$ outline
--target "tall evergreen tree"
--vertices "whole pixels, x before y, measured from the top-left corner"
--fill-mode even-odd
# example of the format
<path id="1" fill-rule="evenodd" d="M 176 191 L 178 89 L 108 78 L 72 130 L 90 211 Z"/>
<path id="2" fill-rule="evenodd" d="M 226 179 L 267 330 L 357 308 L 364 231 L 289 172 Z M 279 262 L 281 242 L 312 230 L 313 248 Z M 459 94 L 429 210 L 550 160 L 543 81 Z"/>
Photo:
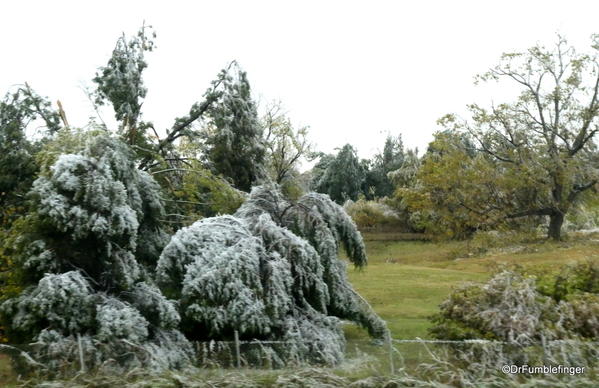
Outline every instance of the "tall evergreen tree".
<path id="1" fill-rule="evenodd" d="M 154 50 L 154 41 L 146 36 L 147 29 L 151 30 L 151 26 L 143 25 L 136 35 L 127 41 L 124 33 L 118 40 L 107 65 L 100 68 L 100 72 L 92 81 L 98 85 L 96 90 L 95 103 L 102 106 L 108 102 L 113 106 L 116 118 L 121 124 L 124 136 L 130 144 L 135 144 L 137 140 L 137 133 L 143 100 L 146 96 L 148 91 L 143 82 L 142 73 L 148 66 L 143 52 Z M 156 38 L 156 34 L 152 31 L 152 37 Z"/>
<path id="2" fill-rule="evenodd" d="M 401 135 L 394 137 L 388 135 L 382 151 L 377 154 L 372 162 L 362 163 L 365 167 L 365 178 L 362 186 L 362 190 L 366 198 L 371 200 L 376 197 L 380 198 L 385 197 L 391 197 L 395 189 L 393 182 L 388 176 L 389 172 L 399 169 L 402 165 L 405 154 Z"/>
<path id="3" fill-rule="evenodd" d="M 13 221 L 24 212 L 25 195 L 29 190 L 37 172 L 37 167 L 35 163 L 35 154 L 40 147 L 28 139 L 26 131 L 29 124 L 38 120 L 42 121 L 47 131 L 45 134 L 50 136 L 60 128 L 60 124 L 58 112 L 52 109 L 49 101 L 35 93 L 27 84 L 17 87 L 15 91 L 7 93 L 0 104 L 0 225 L 7 229 Z"/>
<path id="4" fill-rule="evenodd" d="M 29 214 L 17 224 L 18 236 L 7 241 L 12 258 L 19 270 L 22 293 L 7 300 L 0 307 L 2 322 L 7 329 L 7 338 L 14 343 L 36 342 L 36 358 L 44 362 L 49 369 L 58 369 L 63 361 L 73 356 L 76 338 L 81 335 L 88 366 L 92 367 L 125 353 L 132 355 L 121 363 L 128 368 L 136 363 L 166 367 L 179 367 L 193 358 L 188 342 L 176 329 L 180 319 L 173 303 L 165 298 L 149 276 L 168 237 L 159 225 L 164 213 L 158 186 L 149 174 L 135 168 L 133 151 L 125 144 L 101 130 L 85 132 L 65 128 L 40 156 L 41 172 L 31 191 L 32 206 Z M 152 357 L 154 352 L 164 352 L 163 357 Z"/>
<path id="5" fill-rule="evenodd" d="M 323 174 L 315 177 L 314 185 L 315 191 L 329 195 L 334 202 L 341 204 L 348 199 L 357 200 L 359 194 L 361 194 L 361 186 L 364 179 L 364 169 L 359 160 L 355 148 L 349 144 L 345 144 L 338 152 L 334 159 L 329 162 Z"/>
<path id="6" fill-rule="evenodd" d="M 250 86 L 245 72 L 240 69 L 238 65 L 234 63 L 232 75 L 229 69 L 223 78 L 222 84 L 223 92 L 220 100 L 213 104 L 209 110 L 210 120 L 209 130 L 206 134 L 206 161 L 213 172 L 230 179 L 235 187 L 248 193 L 254 183 L 265 176 L 264 164 L 265 160 L 265 149 L 262 130 L 258 117 L 256 103 L 252 100 Z"/>

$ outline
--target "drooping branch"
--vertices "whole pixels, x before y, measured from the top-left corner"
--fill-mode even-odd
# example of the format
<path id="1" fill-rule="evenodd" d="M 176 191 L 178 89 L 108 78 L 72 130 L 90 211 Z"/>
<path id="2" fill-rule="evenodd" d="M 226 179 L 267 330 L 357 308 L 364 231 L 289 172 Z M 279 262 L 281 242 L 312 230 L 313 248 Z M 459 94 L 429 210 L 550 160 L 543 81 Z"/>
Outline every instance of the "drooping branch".
<path id="1" fill-rule="evenodd" d="M 585 191 L 595 186 L 599 181 L 597 180 L 593 180 L 585 185 L 581 185 L 583 186 L 577 184 L 573 185 L 573 189 L 572 190 L 568 196 L 567 201 L 569 203 L 573 203 L 580 194 Z"/>

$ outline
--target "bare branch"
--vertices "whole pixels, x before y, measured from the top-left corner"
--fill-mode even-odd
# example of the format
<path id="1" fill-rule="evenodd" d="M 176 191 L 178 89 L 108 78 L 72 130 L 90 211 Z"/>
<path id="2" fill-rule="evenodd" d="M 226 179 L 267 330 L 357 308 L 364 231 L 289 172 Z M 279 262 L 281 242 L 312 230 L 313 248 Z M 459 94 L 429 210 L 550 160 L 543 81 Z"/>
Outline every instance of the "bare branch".
<path id="1" fill-rule="evenodd" d="M 159 141 L 156 153 L 160 154 L 168 145 L 173 143 L 178 138 L 185 135 L 183 132 L 186 128 L 206 113 L 206 112 L 221 95 L 215 92 L 224 80 L 222 72 L 218 80 L 214 82 L 210 91 L 206 93 L 206 100 L 200 104 L 194 104 L 192 107 L 188 116 L 184 118 L 176 120 L 174 126 L 173 126 L 165 139 Z M 148 164 L 151 160 L 152 156 L 148 154 L 142 161 L 138 167 L 141 170 L 148 170 Z M 232 61 L 228 66 L 225 73 L 227 73 L 234 64 L 236 64 L 236 61 Z"/>
<path id="2" fill-rule="evenodd" d="M 546 208 L 533 209 L 515 213 L 508 213 L 506 216 L 507 219 L 518 218 L 528 216 L 549 216 L 555 213 L 556 209 L 553 207 L 544 207 Z"/>

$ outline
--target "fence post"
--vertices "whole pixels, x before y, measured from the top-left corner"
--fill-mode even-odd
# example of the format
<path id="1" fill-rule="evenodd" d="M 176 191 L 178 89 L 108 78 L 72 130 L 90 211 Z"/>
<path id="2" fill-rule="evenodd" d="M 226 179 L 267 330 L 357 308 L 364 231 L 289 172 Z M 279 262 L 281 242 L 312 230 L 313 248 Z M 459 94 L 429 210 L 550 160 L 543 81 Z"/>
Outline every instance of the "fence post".
<path id="1" fill-rule="evenodd" d="M 546 341 L 545 337 L 543 333 L 541 333 L 541 338 L 543 357 L 543 361 L 544 365 L 548 365 L 548 361 L 546 345 Z M 565 363 L 565 360 L 564 361 Z"/>
<path id="2" fill-rule="evenodd" d="M 390 369 L 391 375 L 394 375 L 395 373 L 394 369 L 393 352 L 393 347 L 391 334 L 389 329 L 387 332 L 388 347 L 389 349 L 389 355 Z"/>
<path id="3" fill-rule="evenodd" d="M 80 334 L 79 333 L 77 334 L 78 340 L 78 346 L 80 363 L 81 371 L 79 372 L 84 373 L 85 371 L 85 366 L 83 352 L 81 338 Z"/>
<path id="4" fill-rule="evenodd" d="M 240 346 L 238 332 L 239 331 L 235 330 L 234 335 L 236 352 L 237 368 L 239 369 L 241 368 L 240 351 Z"/>

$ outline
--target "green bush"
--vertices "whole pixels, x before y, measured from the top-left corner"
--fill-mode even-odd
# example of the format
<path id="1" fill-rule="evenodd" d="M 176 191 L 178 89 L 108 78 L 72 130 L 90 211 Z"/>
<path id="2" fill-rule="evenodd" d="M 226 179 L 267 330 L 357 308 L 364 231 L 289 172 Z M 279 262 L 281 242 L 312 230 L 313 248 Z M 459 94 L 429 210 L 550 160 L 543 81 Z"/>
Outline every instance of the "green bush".
<path id="1" fill-rule="evenodd" d="M 486 283 L 467 283 L 452 290 L 448 299 L 440 305 L 440 312 L 432 318 L 434 325 L 429 331 L 434 338 L 446 340 L 487 339 L 527 344 L 545 339 L 599 339 L 599 265 L 594 261 L 586 260 L 565 266 L 560 271 L 544 273 L 537 276 L 522 269 L 517 272 L 506 270 L 499 273 Z"/>
<path id="2" fill-rule="evenodd" d="M 512 271 L 502 271 L 485 284 L 468 283 L 452 291 L 449 298 L 440 305 L 441 312 L 432 320 L 436 325 L 429 330 L 435 338 L 450 340 L 480 339 L 499 340 L 509 342 L 528 342 L 539 339 L 538 335 L 544 332 L 544 322 L 554 315 L 555 305 L 549 297 L 543 296 L 536 291 L 534 277 L 523 277 Z"/>
<path id="3" fill-rule="evenodd" d="M 587 259 L 576 262 L 570 263 L 557 270 L 540 274 L 537 281 L 537 290 L 542 294 L 550 297 L 557 302 L 564 300 L 568 301 L 573 298 L 577 298 L 586 293 L 595 294 L 599 295 L 599 263 L 595 260 L 591 259 Z"/>
<path id="4" fill-rule="evenodd" d="M 344 204 L 344 208 L 359 228 L 392 227 L 406 227 L 405 221 L 401 219 L 398 213 L 385 203 L 385 199 L 381 199 L 374 201 L 369 201 L 362 198 L 356 202 L 349 200 Z"/>

